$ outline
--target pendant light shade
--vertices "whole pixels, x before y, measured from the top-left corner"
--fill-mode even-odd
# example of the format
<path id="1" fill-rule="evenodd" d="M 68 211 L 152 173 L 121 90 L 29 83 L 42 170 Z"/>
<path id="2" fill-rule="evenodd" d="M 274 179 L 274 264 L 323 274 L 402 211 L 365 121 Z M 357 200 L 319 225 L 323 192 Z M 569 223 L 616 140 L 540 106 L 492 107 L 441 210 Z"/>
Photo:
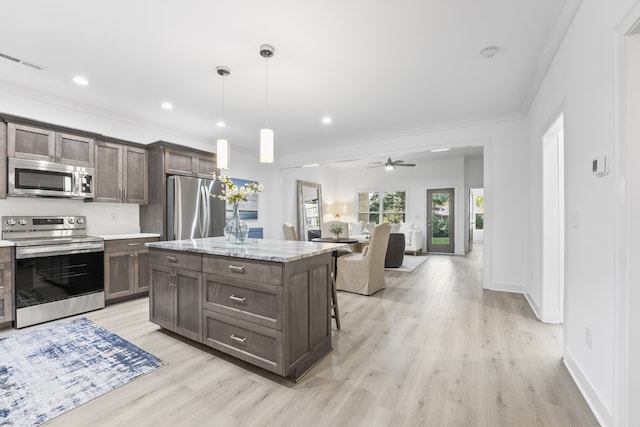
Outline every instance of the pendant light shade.
<path id="1" fill-rule="evenodd" d="M 260 163 L 273 163 L 274 159 L 274 135 L 273 130 L 265 128 L 260 130 Z"/>
<path id="2" fill-rule="evenodd" d="M 268 72 L 267 59 L 273 56 L 275 52 L 274 48 L 267 44 L 263 44 L 259 50 L 260 54 L 265 60 L 265 127 L 260 130 L 260 162 L 265 163 L 273 163 L 274 159 L 274 131 L 268 127 Z"/>
<path id="3" fill-rule="evenodd" d="M 223 137 L 217 140 L 216 154 L 217 158 L 217 169 L 230 169 L 230 148 L 229 141 L 224 136 L 224 131 L 222 136 Z M 218 122 L 218 125 L 224 128 L 226 125 L 224 118 L 225 108 L 224 109 L 225 94 L 224 77 L 230 75 L 230 69 L 225 66 L 217 66 L 217 72 L 222 78 L 222 120 Z"/>
<path id="4" fill-rule="evenodd" d="M 230 152 L 229 141 L 226 139 L 217 139 L 217 148 L 216 152 L 217 158 L 217 169 L 230 169 Z"/>

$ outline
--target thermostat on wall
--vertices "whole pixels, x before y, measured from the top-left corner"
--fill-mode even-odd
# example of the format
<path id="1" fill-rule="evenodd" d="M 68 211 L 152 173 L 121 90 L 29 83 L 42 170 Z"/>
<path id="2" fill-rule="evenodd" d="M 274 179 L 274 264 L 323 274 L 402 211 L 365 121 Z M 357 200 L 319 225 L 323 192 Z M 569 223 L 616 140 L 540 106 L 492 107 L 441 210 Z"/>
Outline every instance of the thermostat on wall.
<path id="1" fill-rule="evenodd" d="M 594 175 L 601 176 L 607 175 L 608 171 L 608 169 L 605 155 L 601 155 L 594 159 L 593 158 L 592 165 L 592 172 Z"/>

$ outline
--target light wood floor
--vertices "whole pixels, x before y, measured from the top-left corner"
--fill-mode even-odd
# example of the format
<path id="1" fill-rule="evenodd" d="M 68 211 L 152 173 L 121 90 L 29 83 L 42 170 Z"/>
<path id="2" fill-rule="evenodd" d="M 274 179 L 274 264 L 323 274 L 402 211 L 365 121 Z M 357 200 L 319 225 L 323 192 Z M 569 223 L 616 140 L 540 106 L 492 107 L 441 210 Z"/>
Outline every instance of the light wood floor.
<path id="1" fill-rule="evenodd" d="M 163 359 L 167 366 L 51 421 L 52 426 L 148 426 L 264 426 L 588 426 L 599 425 L 561 362 L 562 327 L 543 324 L 537 321 L 522 295 L 481 290 L 481 246 L 477 245 L 470 256 L 433 255 L 413 273 L 386 272 L 387 288 L 371 297 L 339 293 L 343 329 L 333 333 L 333 351 L 298 383 L 290 382 L 196 344 L 190 344 L 148 322 L 147 298 L 117 304 L 87 315 L 90 319 Z"/>

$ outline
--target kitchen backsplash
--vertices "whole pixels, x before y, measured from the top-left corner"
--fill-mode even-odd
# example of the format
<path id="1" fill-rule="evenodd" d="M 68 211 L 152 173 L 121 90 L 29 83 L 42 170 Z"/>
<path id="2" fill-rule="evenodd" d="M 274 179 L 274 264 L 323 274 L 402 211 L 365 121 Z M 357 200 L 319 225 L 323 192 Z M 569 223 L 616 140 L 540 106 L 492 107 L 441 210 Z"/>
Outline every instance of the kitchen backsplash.
<path id="1" fill-rule="evenodd" d="M 22 216 L 37 215 L 82 215 L 87 217 L 87 234 L 92 235 L 131 234 L 140 232 L 139 219 L 139 206 L 135 204 L 101 203 L 85 202 L 81 200 L 46 198 L 31 198 L 12 197 L 0 200 L 0 216 L 18 215 Z"/>

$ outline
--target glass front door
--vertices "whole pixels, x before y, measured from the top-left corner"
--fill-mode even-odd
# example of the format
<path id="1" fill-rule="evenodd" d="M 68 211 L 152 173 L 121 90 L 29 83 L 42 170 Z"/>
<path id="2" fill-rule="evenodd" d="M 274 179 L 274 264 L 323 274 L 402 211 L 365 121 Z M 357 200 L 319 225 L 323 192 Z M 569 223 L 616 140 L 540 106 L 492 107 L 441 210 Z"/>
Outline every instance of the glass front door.
<path id="1" fill-rule="evenodd" d="M 431 189 L 427 190 L 427 252 L 454 253 L 454 188 L 447 189 Z"/>

